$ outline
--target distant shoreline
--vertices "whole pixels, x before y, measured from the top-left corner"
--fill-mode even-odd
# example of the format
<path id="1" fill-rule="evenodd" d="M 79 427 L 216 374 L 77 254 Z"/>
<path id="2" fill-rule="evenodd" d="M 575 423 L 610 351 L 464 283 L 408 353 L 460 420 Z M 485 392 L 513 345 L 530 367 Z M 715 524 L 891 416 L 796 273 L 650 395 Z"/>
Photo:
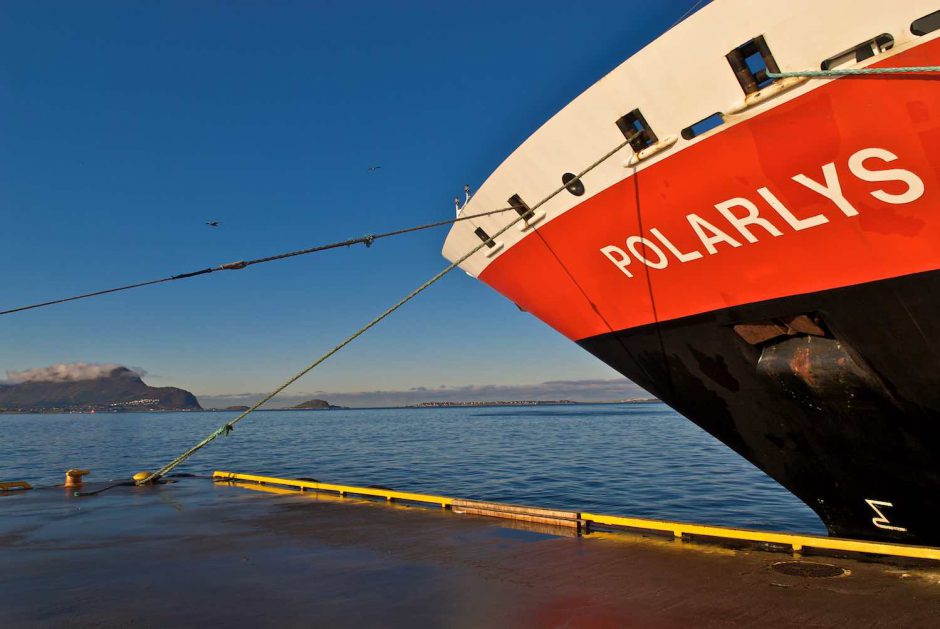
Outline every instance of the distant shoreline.
<path id="1" fill-rule="evenodd" d="M 548 406 L 601 405 L 656 403 L 663 403 L 657 398 L 633 398 L 622 400 L 598 401 L 548 400 L 487 401 L 432 402 L 395 406 L 362 406 L 315 409 L 298 409 L 289 407 L 279 408 L 262 408 L 261 411 L 312 411 L 356 410 L 405 409 L 465 408 L 484 407 L 515 407 Z M 207 408 L 202 412 L 232 412 L 225 409 Z"/>
<path id="2" fill-rule="evenodd" d="M 493 401 L 464 401 L 452 402 L 448 401 L 434 402 L 426 402 L 405 406 L 401 408 L 435 408 L 458 407 L 478 407 L 501 406 L 540 406 L 563 405 L 602 404 L 613 404 L 658 402 L 659 400 L 655 398 L 640 398 L 607 402 L 582 402 L 570 400 L 545 400 Z"/>
<path id="3" fill-rule="evenodd" d="M 267 412 L 324 412 L 348 410 L 414 409 L 466 408 L 489 407 L 523 407 L 546 406 L 599 405 L 661 403 L 658 398 L 637 398 L 635 399 L 585 402 L 568 400 L 547 401 L 535 400 L 503 401 L 426 402 L 412 405 L 396 406 L 316 408 L 305 409 L 289 408 L 262 408 L 257 410 Z M 85 415 L 97 414 L 104 415 L 131 413 L 136 414 L 171 413 L 233 413 L 241 411 L 221 408 L 205 408 L 196 410 L 178 409 L 102 410 L 58 409 L 0 409 L 0 415 L 30 415 L 34 414 Z"/>

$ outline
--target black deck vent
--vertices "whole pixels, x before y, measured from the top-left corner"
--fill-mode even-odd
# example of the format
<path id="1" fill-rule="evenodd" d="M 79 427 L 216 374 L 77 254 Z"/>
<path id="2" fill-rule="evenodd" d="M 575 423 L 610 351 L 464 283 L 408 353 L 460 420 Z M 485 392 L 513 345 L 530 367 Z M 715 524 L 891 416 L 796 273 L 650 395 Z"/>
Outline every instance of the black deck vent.
<path id="1" fill-rule="evenodd" d="M 658 139 L 641 113 L 639 109 L 635 109 L 617 120 L 616 124 L 626 139 L 632 138 L 629 144 L 635 152 L 639 152 L 647 147 L 657 143 Z"/>
<path id="2" fill-rule="evenodd" d="M 745 94 L 751 94 L 770 84 L 774 81 L 767 77 L 767 70 L 777 74 L 780 70 L 763 36 L 758 36 L 728 53 L 726 56 Z"/>
<path id="3" fill-rule="evenodd" d="M 517 193 L 508 199 L 508 202 L 515 211 L 527 221 L 531 219 L 534 215 L 534 211 L 524 202 Z"/>
<path id="4" fill-rule="evenodd" d="M 481 241 L 485 243 L 488 248 L 492 248 L 496 246 L 495 242 L 493 240 L 487 233 L 483 228 L 477 227 L 474 233 L 479 237 Z"/>
<path id="5" fill-rule="evenodd" d="M 940 29 L 940 10 L 938 10 L 914 21 L 911 25 L 910 29 L 913 34 L 919 36 L 923 36 Z"/>

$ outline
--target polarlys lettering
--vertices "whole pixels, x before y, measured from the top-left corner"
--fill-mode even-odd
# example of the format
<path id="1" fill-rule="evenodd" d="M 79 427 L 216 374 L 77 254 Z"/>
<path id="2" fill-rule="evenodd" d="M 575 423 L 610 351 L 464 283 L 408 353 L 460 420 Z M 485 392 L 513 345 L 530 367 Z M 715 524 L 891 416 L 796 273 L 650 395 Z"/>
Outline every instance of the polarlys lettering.
<path id="1" fill-rule="evenodd" d="M 697 237 L 700 247 L 683 250 L 657 228 L 650 228 L 646 236 L 632 235 L 627 237 L 623 246 L 607 245 L 599 251 L 628 277 L 634 277 L 630 267 L 634 261 L 653 269 L 664 269 L 672 262 L 687 263 L 730 249 L 759 242 L 761 238 L 785 236 L 779 226 L 781 220 L 791 231 L 801 231 L 829 224 L 830 217 L 819 211 L 809 215 L 797 216 L 766 186 L 755 190 L 761 204 L 743 197 L 733 198 L 713 205 L 723 220 L 713 222 L 695 213 L 685 215 L 688 227 Z M 924 195 L 924 185 L 922 179 L 909 170 L 883 167 L 899 158 L 885 148 L 860 149 L 847 160 L 848 171 L 859 180 L 872 183 L 901 182 L 907 187 L 901 192 L 877 189 L 868 193 L 882 203 L 897 205 L 911 203 Z M 858 216 L 859 212 L 844 195 L 838 171 L 834 163 L 826 163 L 818 175 L 795 174 L 792 180 L 819 195 L 846 217 Z"/>

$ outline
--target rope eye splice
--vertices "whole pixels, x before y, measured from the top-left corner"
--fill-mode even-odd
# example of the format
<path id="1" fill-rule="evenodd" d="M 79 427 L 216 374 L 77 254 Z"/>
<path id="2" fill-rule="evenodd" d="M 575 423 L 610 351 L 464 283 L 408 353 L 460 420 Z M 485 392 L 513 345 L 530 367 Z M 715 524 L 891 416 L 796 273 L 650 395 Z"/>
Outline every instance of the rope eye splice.
<path id="1" fill-rule="evenodd" d="M 137 486 L 150 485 L 159 482 L 163 476 L 173 469 L 188 458 L 197 451 L 221 436 L 227 437 L 233 432 L 235 423 L 248 415 L 251 411 L 255 410 L 270 399 L 271 396 L 263 400 L 231 421 L 224 424 L 200 442 L 182 454 L 162 468 L 155 472 L 144 471 L 134 475 L 133 480 Z"/>

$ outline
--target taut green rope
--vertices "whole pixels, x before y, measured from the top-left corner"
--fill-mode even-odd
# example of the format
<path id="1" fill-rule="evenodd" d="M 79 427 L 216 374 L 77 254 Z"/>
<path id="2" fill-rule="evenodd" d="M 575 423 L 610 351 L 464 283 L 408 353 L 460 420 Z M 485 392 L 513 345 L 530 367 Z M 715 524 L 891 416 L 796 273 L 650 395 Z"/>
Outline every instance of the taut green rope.
<path id="1" fill-rule="evenodd" d="M 766 76 L 771 79 L 802 77 L 813 78 L 828 78 L 844 76 L 886 75 L 901 74 L 935 73 L 940 72 L 940 66 L 913 66 L 911 67 L 897 67 L 850 69 L 816 70 L 811 70 L 788 72 L 776 72 L 766 71 Z"/>
<path id="2" fill-rule="evenodd" d="M 149 476 L 137 482 L 138 485 L 148 484 L 166 474 L 204 447 L 219 437 L 230 433 L 236 424 L 302 377 L 335 354 L 456 268 L 496 238 L 527 217 L 531 217 L 531 212 L 519 216 L 455 261 L 361 328 L 352 334 L 339 344 L 318 358 L 231 421 L 224 424 L 198 443 Z M 532 212 L 536 210 L 592 170 L 629 144 L 640 132 L 636 132 L 572 179 L 530 208 Z"/>

